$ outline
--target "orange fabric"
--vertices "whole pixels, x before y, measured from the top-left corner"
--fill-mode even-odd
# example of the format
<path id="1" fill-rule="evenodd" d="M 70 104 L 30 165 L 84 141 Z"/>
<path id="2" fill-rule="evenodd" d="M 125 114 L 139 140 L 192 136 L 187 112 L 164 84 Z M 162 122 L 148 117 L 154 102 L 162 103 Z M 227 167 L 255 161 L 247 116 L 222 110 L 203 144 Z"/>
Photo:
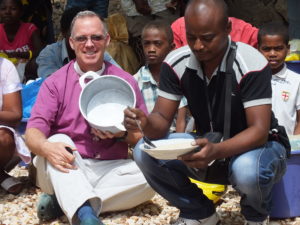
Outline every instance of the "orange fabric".
<path id="1" fill-rule="evenodd" d="M 257 38 L 258 28 L 257 28 L 246 22 L 240 19 L 235 18 L 233 17 L 229 17 L 232 23 L 232 30 L 230 34 L 232 40 L 236 42 L 242 42 L 250 45 L 256 48 L 257 48 Z M 188 44 L 187 43 L 185 29 L 185 24 L 184 17 L 180 17 L 180 18 L 173 22 L 171 26 L 174 36 L 174 42 L 177 48 L 181 47 Z"/>

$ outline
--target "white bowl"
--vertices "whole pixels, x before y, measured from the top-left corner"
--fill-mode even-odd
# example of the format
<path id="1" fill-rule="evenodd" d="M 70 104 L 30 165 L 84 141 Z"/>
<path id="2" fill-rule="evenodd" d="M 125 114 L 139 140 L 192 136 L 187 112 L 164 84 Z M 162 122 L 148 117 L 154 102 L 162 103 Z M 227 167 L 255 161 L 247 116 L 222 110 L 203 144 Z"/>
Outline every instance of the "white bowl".
<path id="1" fill-rule="evenodd" d="M 136 98 L 134 90 L 128 82 L 122 78 L 118 77 L 114 75 L 104 75 L 100 76 L 94 72 L 90 71 L 81 76 L 79 80 L 82 90 L 79 99 L 79 105 L 80 111 L 83 116 L 88 122 L 91 126 L 102 131 L 108 131 L 112 133 L 116 133 L 121 131 L 125 131 L 125 127 L 123 126 L 124 114 L 124 109 L 128 106 L 135 107 L 136 103 Z M 86 84 L 85 79 L 91 79 Z"/>
<path id="2" fill-rule="evenodd" d="M 174 139 L 167 139 L 152 141 L 152 142 L 158 147 L 149 149 L 142 144 L 138 147 L 153 157 L 157 159 L 166 160 L 171 160 L 179 158 L 177 157 L 179 156 L 190 152 L 198 147 L 191 144 L 191 143 L 195 140 L 191 138 L 187 139 L 180 138 L 176 138 Z"/>

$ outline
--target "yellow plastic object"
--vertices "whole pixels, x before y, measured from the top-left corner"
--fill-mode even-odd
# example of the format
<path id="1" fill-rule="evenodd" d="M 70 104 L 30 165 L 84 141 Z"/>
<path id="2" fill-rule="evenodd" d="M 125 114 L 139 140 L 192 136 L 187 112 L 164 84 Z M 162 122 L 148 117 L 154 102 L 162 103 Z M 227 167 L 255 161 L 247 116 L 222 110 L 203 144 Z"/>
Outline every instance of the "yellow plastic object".
<path id="1" fill-rule="evenodd" d="M 18 63 L 18 59 L 16 58 L 7 58 L 15 65 L 19 64 Z"/>
<path id="2" fill-rule="evenodd" d="M 10 58 L 7 56 L 8 55 L 2 52 L 0 52 L 0 57 L 5 58 L 9 60 L 16 65 L 18 63 L 18 59 L 16 58 Z"/>
<path id="3" fill-rule="evenodd" d="M 28 0 L 21 0 L 22 4 L 24 5 L 28 5 L 29 4 Z"/>
<path id="4" fill-rule="evenodd" d="M 4 58 L 8 58 L 7 54 L 3 53 L 5 52 L 0 52 L 0 57 Z"/>
<path id="5" fill-rule="evenodd" d="M 292 53 L 288 55 L 287 55 L 285 59 L 285 61 L 299 61 L 300 59 L 300 54 L 296 53 Z"/>
<path id="6" fill-rule="evenodd" d="M 227 189 L 227 185 L 216 184 L 212 184 L 201 182 L 197 180 L 190 178 L 191 182 L 196 184 L 198 187 L 198 188 L 202 189 L 204 194 L 211 200 L 215 203 L 224 195 Z"/>

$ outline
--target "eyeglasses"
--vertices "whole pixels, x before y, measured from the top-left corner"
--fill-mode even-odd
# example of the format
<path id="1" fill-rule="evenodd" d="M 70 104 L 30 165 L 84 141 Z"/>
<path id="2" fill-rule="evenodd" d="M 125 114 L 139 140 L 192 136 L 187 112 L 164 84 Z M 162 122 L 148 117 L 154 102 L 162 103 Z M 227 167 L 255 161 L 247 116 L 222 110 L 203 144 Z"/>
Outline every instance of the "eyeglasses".
<path id="1" fill-rule="evenodd" d="M 95 35 L 87 36 L 81 35 L 83 36 L 77 36 L 73 38 L 76 42 L 82 43 L 86 43 L 88 40 L 89 39 L 94 43 L 102 41 L 106 39 L 107 35 Z"/>

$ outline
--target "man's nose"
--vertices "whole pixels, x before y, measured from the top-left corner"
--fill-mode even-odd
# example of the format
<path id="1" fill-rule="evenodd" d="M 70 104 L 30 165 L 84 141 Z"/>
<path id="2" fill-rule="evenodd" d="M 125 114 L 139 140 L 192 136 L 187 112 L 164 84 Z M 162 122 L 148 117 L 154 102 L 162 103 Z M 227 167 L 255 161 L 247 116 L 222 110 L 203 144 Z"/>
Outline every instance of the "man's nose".
<path id="1" fill-rule="evenodd" d="M 197 50 L 201 50 L 205 47 L 204 46 L 202 42 L 199 38 L 197 38 L 194 44 L 194 49 Z"/>
<path id="2" fill-rule="evenodd" d="M 155 45 L 151 44 L 149 47 L 148 51 L 151 52 L 155 52 Z"/>
<path id="3" fill-rule="evenodd" d="M 88 37 L 85 44 L 87 46 L 93 46 L 94 44 L 91 38 L 92 37 Z"/>
<path id="4" fill-rule="evenodd" d="M 269 55 L 271 57 L 276 57 L 277 56 L 277 52 L 273 49 L 271 49 Z"/>

